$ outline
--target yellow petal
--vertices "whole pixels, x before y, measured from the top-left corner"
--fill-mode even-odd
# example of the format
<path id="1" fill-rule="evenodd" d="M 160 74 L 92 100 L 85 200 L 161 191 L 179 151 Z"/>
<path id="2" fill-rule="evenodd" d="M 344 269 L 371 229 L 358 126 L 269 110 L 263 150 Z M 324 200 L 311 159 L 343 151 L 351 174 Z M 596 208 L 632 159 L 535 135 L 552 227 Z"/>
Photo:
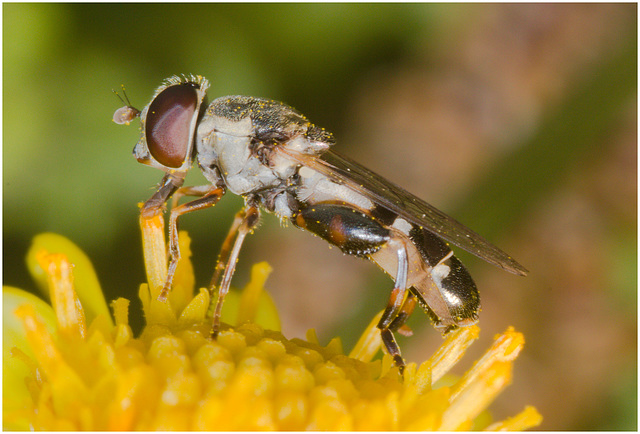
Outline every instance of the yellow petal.
<path id="1" fill-rule="evenodd" d="M 251 280 L 241 292 L 240 303 L 238 310 L 238 316 L 236 324 L 239 325 L 245 322 L 252 322 L 261 326 L 266 329 L 280 331 L 280 319 L 274 302 L 268 292 L 264 290 L 264 285 L 268 277 L 272 270 L 271 266 L 266 262 L 262 262 L 253 265 L 251 272 Z"/>
<path id="2" fill-rule="evenodd" d="M 128 323 L 129 304 L 129 300 L 123 298 L 119 298 L 112 303 L 116 325 L 116 329 L 114 335 L 114 344 L 116 348 L 118 348 L 126 344 L 129 340 L 133 338 L 133 333 Z"/>
<path id="3" fill-rule="evenodd" d="M 80 337 L 84 337 L 86 332 L 86 324 L 84 311 L 75 291 L 74 288 L 73 276 L 71 270 L 72 266 L 65 254 L 49 254 L 42 250 L 35 254 L 35 256 L 41 267 L 46 273 L 52 302 L 58 322 L 60 332 L 68 336 Z"/>
<path id="4" fill-rule="evenodd" d="M 204 320 L 210 305 L 210 297 L 207 289 L 201 287 L 199 294 L 191 300 L 191 301 L 182 311 L 179 318 L 179 322 L 182 324 L 196 323 Z"/>
<path id="5" fill-rule="evenodd" d="M 50 298 L 46 272 L 37 260 L 37 255 L 43 251 L 50 253 L 63 253 L 73 265 L 74 283 L 76 293 L 85 311 L 86 318 L 89 323 L 97 316 L 103 314 L 111 321 L 110 313 L 95 271 L 91 262 L 85 253 L 75 244 L 61 235 L 50 233 L 37 234 L 34 238 L 26 259 L 28 269 L 46 298 Z"/>
<path id="6" fill-rule="evenodd" d="M 497 361 L 511 362 L 516 359 L 524 344 L 524 336 L 520 333 L 514 331 L 513 327 L 509 327 L 505 333 L 496 336 L 492 346 L 473 366 L 456 385 L 452 392 L 452 399 L 456 398 L 458 394 L 463 393 L 466 387 L 471 383 L 475 381 L 477 376 L 482 374 L 491 364 Z"/>
<path id="7" fill-rule="evenodd" d="M 180 231 L 179 236 L 179 244 L 181 256 L 177 266 L 173 281 L 173 285 L 169 297 L 172 308 L 175 309 L 176 314 L 180 313 L 189 303 L 194 298 L 195 279 L 193 266 L 191 260 L 192 253 L 190 248 L 191 240 L 186 231 Z"/>
<path id="8" fill-rule="evenodd" d="M 522 431 L 536 427 L 541 424 L 543 418 L 535 408 L 531 406 L 527 406 L 523 411 L 518 414 L 503 421 L 494 423 L 485 429 L 488 431 Z"/>
<path id="9" fill-rule="evenodd" d="M 261 262 L 261 263 L 253 265 L 251 272 L 251 279 L 242 292 L 240 302 L 238 317 L 238 324 L 251 321 L 254 321 L 258 310 L 258 302 L 266 281 L 272 269 L 266 262 Z"/>
<path id="10" fill-rule="evenodd" d="M 25 379 L 32 376 L 35 366 L 28 358 L 34 359 L 34 354 L 27 340 L 26 332 L 21 321 L 14 313 L 18 306 L 25 305 L 31 305 L 41 318 L 44 327 L 48 333 L 54 333 L 57 326 L 56 318 L 52 307 L 35 295 L 14 287 L 4 286 L 3 293 L 3 428 L 11 430 L 29 430 L 29 414 L 24 411 L 32 405 L 32 398 L 29 390 L 25 385 Z M 19 349 L 21 357 L 16 356 L 15 349 Z"/>
<path id="11" fill-rule="evenodd" d="M 167 259 L 164 232 L 164 220 L 161 214 L 148 219 L 140 216 L 139 223 L 142 231 L 143 251 L 148 283 L 148 289 L 141 285 L 139 294 L 143 303 L 147 325 L 156 325 L 175 326 L 179 311 L 173 307 L 170 293 L 166 298 L 160 299 L 167 275 Z M 186 299 L 182 291 L 177 297 L 179 303 L 183 303 Z"/>
<path id="12" fill-rule="evenodd" d="M 380 349 L 382 341 L 381 340 L 380 331 L 377 327 L 378 322 L 379 322 L 383 312 L 381 310 L 371 321 L 349 355 L 349 357 L 360 360 L 364 362 L 370 362 Z"/>
<path id="13" fill-rule="evenodd" d="M 456 364 L 462 357 L 467 349 L 479 335 L 479 327 L 475 325 L 461 328 L 449 333 L 445 341 L 435 353 L 426 361 L 431 365 L 432 377 L 432 384 L 436 382 Z"/>
<path id="14" fill-rule="evenodd" d="M 9 350 L 13 347 L 17 347 L 30 356 L 34 355 L 27 344 L 26 335 L 22 322 L 14 313 L 15 309 L 19 306 L 28 304 L 33 306 L 34 310 L 37 312 L 43 323 L 49 333 L 55 333 L 57 326 L 57 322 L 55 314 L 51 306 L 40 298 L 26 291 L 10 286 L 3 286 L 3 347 Z M 8 360 L 3 357 L 3 361 Z"/>
<path id="15" fill-rule="evenodd" d="M 280 320 L 276 306 L 268 291 L 264 290 L 264 284 L 271 271 L 271 267 L 265 261 L 254 265 L 252 268 L 250 281 L 243 290 L 239 291 L 233 289 L 227 294 L 225 298 L 221 316 L 221 321 L 228 324 L 236 325 L 240 325 L 247 322 L 251 322 L 269 330 L 280 331 Z"/>
<path id="16" fill-rule="evenodd" d="M 160 301 L 155 298 L 151 298 L 149 302 L 149 309 L 145 312 L 147 325 L 152 325 L 159 324 L 169 326 L 173 326 L 176 322 L 176 318 L 174 310 L 172 308 L 169 300 Z"/>
<path id="17" fill-rule="evenodd" d="M 484 366 L 481 371 L 472 373 L 473 380 L 469 381 L 466 374 L 461 380 L 465 385 L 463 392 L 451 397 L 450 405 L 444 413 L 440 429 L 448 431 L 461 429 L 465 430 L 469 429 L 474 418 L 475 418 L 492 403 L 496 396 L 511 382 L 512 374 L 512 366 L 510 362 L 496 361 L 488 366 Z"/>
<path id="18" fill-rule="evenodd" d="M 145 266 L 150 292 L 150 297 L 152 301 L 157 299 L 165 283 L 167 272 L 167 257 L 164 230 L 164 220 L 161 214 L 150 219 L 144 218 L 140 216 L 139 223 L 142 231 L 143 251 Z"/>
<path id="19" fill-rule="evenodd" d="M 60 419 L 75 420 L 78 424 L 80 416 L 77 411 L 88 399 L 88 390 L 78 375 L 65 361 L 57 347 L 53 338 L 46 328 L 45 324 L 37 314 L 32 305 L 28 304 L 17 307 L 14 314 L 21 320 L 26 331 L 26 337 L 34 353 L 35 358 L 48 381 L 42 393 L 51 394 L 50 398 L 53 409 Z M 39 405 L 49 406 L 49 399 L 42 399 L 37 401 Z M 41 406 L 39 410 L 45 410 Z"/>
<path id="20" fill-rule="evenodd" d="M 524 344 L 524 339 L 522 334 L 516 332 L 510 327 L 505 333 L 496 337 L 493 345 L 452 388 L 452 392 L 450 400 L 451 404 L 443 416 L 441 429 L 446 430 L 464 429 L 471 426 L 472 420 L 480 414 L 511 381 L 512 375 L 512 362 L 518 355 Z"/>
<path id="21" fill-rule="evenodd" d="M 124 298 L 118 298 L 111 303 L 113 308 L 115 321 L 116 325 L 128 325 L 128 315 L 130 301 Z"/>

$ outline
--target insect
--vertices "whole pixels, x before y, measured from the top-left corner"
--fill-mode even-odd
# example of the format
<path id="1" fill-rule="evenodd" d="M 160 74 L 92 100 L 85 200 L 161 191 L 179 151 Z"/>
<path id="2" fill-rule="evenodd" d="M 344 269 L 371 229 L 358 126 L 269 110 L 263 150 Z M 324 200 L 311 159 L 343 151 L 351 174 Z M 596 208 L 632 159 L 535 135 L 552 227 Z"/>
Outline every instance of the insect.
<path id="1" fill-rule="evenodd" d="M 217 292 L 211 334 L 214 339 L 219 332 L 221 311 L 244 239 L 258 224 L 261 209 L 274 214 L 284 222 L 313 233 L 341 249 L 344 253 L 372 260 L 394 279 L 394 285 L 388 303 L 378 324 L 383 345 L 402 372 L 404 361 L 393 333 L 407 331 L 405 323 L 418 303 L 429 315 L 435 327 L 443 333 L 477 323 L 480 304 L 479 293 L 473 280 L 447 243 L 460 247 L 488 262 L 518 275 L 526 275 L 527 270 L 505 253 L 463 225 L 432 206 L 355 162 L 331 150 L 335 142 L 332 134 L 308 121 L 306 117 L 288 105 L 267 99 L 243 96 L 228 96 L 215 99 L 207 106 L 205 102 L 209 82 L 201 76 L 173 77 L 166 80 L 156 91 L 150 103 L 140 112 L 128 103 L 114 113 L 114 121 L 127 124 L 136 117 L 140 118 L 141 136 L 132 152 L 139 162 L 163 170 L 165 174 L 152 197 L 141 208 L 142 218 L 150 218 L 163 212 L 166 203 L 173 196 L 169 225 L 170 259 L 167 278 L 159 298 L 164 299 L 168 294 L 180 255 L 177 226 L 179 217 L 190 212 L 214 206 L 227 191 L 244 197 L 244 207 L 237 214 L 221 250 L 210 288 L 212 293 Z M 185 176 L 195 160 L 210 184 L 201 186 L 183 186 Z M 194 195 L 194 200 L 178 205 L 177 198 Z"/>

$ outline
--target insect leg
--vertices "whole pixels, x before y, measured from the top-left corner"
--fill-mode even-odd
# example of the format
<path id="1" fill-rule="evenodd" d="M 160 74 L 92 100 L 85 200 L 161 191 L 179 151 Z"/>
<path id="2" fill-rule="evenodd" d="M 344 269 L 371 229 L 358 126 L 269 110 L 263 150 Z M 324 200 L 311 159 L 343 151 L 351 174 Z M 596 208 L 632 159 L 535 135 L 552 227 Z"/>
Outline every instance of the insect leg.
<path id="1" fill-rule="evenodd" d="M 169 230 L 169 243 L 170 261 L 168 269 L 167 278 L 164 286 L 158 297 L 159 300 L 164 301 L 169 293 L 176 268 L 180 258 L 180 252 L 178 240 L 178 234 L 177 221 L 180 216 L 190 212 L 214 206 L 226 192 L 223 188 L 217 188 L 212 185 L 206 187 L 210 190 L 199 198 L 189 202 L 179 205 L 172 209 L 170 213 Z"/>
<path id="2" fill-rule="evenodd" d="M 393 358 L 395 364 L 400 370 L 401 375 L 404 369 L 405 363 L 401 355 L 400 349 L 392 333 L 392 327 L 395 321 L 403 311 L 403 307 L 406 303 L 405 298 L 407 294 L 407 283 L 408 265 L 407 250 L 402 242 L 391 239 L 387 245 L 392 248 L 395 247 L 397 256 L 397 268 L 394 287 L 391 293 L 388 304 L 377 326 L 381 332 L 381 337 L 386 350 Z M 407 318 L 398 320 L 397 327 L 400 327 Z M 409 301 L 407 308 L 410 314 L 412 301 Z"/>
<path id="3" fill-rule="evenodd" d="M 396 276 L 395 281 L 395 285 L 391 293 L 388 304 L 379 322 L 377 327 L 381 329 L 387 329 L 400 312 L 404 303 L 407 290 L 407 284 L 408 262 L 406 249 L 402 246 L 398 246 L 396 251 L 398 259 Z M 388 243 L 391 245 L 392 241 Z"/>
<path id="4" fill-rule="evenodd" d="M 396 365 L 402 371 L 404 367 L 404 361 L 394 337 L 392 331 L 401 327 L 415 305 L 415 298 L 414 294 L 408 295 L 408 284 L 409 262 L 406 241 L 396 235 L 372 216 L 353 207 L 329 203 L 318 203 L 303 208 L 292 218 L 292 222 L 297 226 L 312 232 L 334 245 L 338 246 L 344 253 L 369 258 L 377 252 L 384 251 L 397 266 L 391 273 L 395 272 L 395 284 L 390 296 L 388 304 L 377 326 L 381 333 L 382 340 L 387 351 L 393 358 Z"/>
<path id="5" fill-rule="evenodd" d="M 389 330 L 396 331 L 404 336 L 411 336 L 412 332 L 410 328 L 405 324 L 406 322 L 413 312 L 417 303 L 417 299 L 415 294 L 411 291 L 409 291 L 400 311 L 395 318 L 389 325 Z"/>
<path id="6" fill-rule="evenodd" d="M 141 216 L 146 219 L 156 216 L 162 212 L 166 203 L 169 199 L 182 185 L 184 181 L 184 177 L 177 176 L 170 174 L 166 174 L 162 179 L 157 190 L 152 197 L 147 200 L 143 205 L 141 209 Z"/>
<path id="7" fill-rule="evenodd" d="M 259 209 L 254 206 L 248 206 L 240 215 L 244 214 L 240 224 L 238 225 L 236 237 L 227 259 L 221 281 L 218 291 L 218 295 L 213 315 L 213 319 L 211 332 L 211 336 L 214 340 L 219 332 L 221 311 L 224 299 L 229 289 L 231 280 L 234 273 L 240 250 L 246 236 L 255 228 L 258 223 L 260 215 Z M 229 239 L 232 233 L 226 238 Z M 225 254 L 227 256 L 225 252 L 220 252 Z"/>
<path id="8" fill-rule="evenodd" d="M 240 226 L 244 220 L 246 215 L 245 209 L 241 209 L 235 216 L 229 231 L 221 247 L 216 264 L 214 273 L 211 279 L 209 287 L 210 289 L 210 294 L 214 294 L 215 288 L 219 288 L 220 284 L 220 280 L 222 277 L 222 273 L 225 269 L 228 263 L 231 250 L 238 235 Z"/>
<path id="9" fill-rule="evenodd" d="M 404 360 L 401 355 L 400 349 L 391 330 L 389 329 L 384 329 L 380 331 L 381 333 L 381 338 L 384 346 L 388 354 L 392 356 L 394 363 L 399 369 L 401 376 L 404 371 L 405 364 Z"/>
<path id="10" fill-rule="evenodd" d="M 178 202 L 182 197 L 187 196 L 201 197 L 206 195 L 212 190 L 212 186 L 209 184 L 205 185 L 193 186 L 187 186 L 181 187 L 177 190 L 175 192 L 172 197 L 171 206 L 172 209 L 178 206 Z"/>

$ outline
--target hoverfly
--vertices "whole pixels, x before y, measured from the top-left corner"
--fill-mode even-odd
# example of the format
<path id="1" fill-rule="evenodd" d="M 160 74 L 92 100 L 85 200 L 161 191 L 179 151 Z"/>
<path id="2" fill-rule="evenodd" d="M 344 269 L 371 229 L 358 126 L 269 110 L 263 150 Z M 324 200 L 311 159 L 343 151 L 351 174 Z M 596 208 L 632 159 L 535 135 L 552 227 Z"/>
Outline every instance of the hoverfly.
<path id="1" fill-rule="evenodd" d="M 211 334 L 214 339 L 219 332 L 221 308 L 231 280 L 243 241 L 259 221 L 261 209 L 274 214 L 284 222 L 309 231 L 341 249 L 344 253 L 372 260 L 394 279 L 394 287 L 378 325 L 384 347 L 402 371 L 404 362 L 393 334 L 402 328 L 418 303 L 428 313 L 436 328 L 446 333 L 455 328 L 477 323 L 480 304 L 478 290 L 470 275 L 449 247 L 450 243 L 514 274 L 525 275 L 528 271 L 508 255 L 457 221 L 396 185 L 330 149 L 336 143 L 332 134 L 308 121 L 306 117 L 288 105 L 276 101 L 246 96 L 227 96 L 216 99 L 207 106 L 204 102 L 209 82 L 201 76 L 175 77 L 166 80 L 156 91 L 150 103 L 140 112 L 128 103 L 114 114 L 114 121 L 125 124 L 139 116 L 141 135 L 133 152 L 139 162 L 163 170 L 165 174 L 155 193 L 141 208 L 142 218 L 150 218 L 164 211 L 165 204 L 174 195 L 169 224 L 170 260 L 167 279 L 159 298 L 167 297 L 179 258 L 177 220 L 183 214 L 214 206 L 227 190 L 244 198 L 244 207 L 236 216 L 220 253 L 210 290 L 218 293 Z M 210 185 L 183 187 L 184 179 L 195 158 Z M 195 200 L 178 205 L 176 197 L 195 196 Z"/>

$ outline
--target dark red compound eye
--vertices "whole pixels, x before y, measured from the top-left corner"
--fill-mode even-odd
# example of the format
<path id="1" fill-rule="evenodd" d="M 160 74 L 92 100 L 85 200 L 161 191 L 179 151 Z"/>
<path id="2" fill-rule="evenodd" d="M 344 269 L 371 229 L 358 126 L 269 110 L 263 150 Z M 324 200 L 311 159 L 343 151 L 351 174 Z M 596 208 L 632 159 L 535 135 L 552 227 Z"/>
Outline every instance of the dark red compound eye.
<path id="1" fill-rule="evenodd" d="M 147 146 L 152 156 L 161 164 L 167 167 L 174 168 L 180 168 L 188 157 L 187 153 L 191 139 L 191 124 L 196 110 L 198 99 L 197 90 L 191 82 L 178 85 L 174 85 L 162 91 L 153 101 L 148 109 L 145 126 Z"/>

